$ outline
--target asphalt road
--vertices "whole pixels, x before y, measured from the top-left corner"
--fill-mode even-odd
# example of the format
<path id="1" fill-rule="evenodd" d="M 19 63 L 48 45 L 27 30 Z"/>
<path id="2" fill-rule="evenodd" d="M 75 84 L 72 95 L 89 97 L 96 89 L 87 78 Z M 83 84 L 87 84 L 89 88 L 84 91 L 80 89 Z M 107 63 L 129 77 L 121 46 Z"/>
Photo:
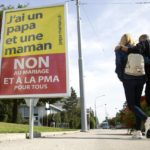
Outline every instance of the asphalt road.
<path id="1" fill-rule="evenodd" d="M 40 138 L 35 138 L 31 140 L 27 139 L 19 139 L 8 141 L 0 141 L 0 150 L 149 150 L 150 148 L 150 139 L 145 138 L 141 140 L 133 140 L 130 135 L 127 134 L 127 130 L 110 130 L 104 129 L 106 130 L 100 129 L 96 129 L 98 130 L 91 130 L 87 132 L 79 132 L 59 135 L 55 135 L 47 136 Z"/>

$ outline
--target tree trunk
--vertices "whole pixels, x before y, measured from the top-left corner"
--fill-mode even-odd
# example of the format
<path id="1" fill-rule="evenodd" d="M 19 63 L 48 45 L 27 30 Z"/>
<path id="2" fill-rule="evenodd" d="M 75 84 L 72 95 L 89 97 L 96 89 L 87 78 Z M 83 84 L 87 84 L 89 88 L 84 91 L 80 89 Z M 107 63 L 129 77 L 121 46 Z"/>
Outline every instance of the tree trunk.
<path id="1" fill-rule="evenodd" d="M 12 115 L 13 113 L 12 118 L 12 123 L 17 123 L 17 119 L 18 109 L 18 100 L 16 98 L 14 101 L 13 99 L 13 104 Z"/>

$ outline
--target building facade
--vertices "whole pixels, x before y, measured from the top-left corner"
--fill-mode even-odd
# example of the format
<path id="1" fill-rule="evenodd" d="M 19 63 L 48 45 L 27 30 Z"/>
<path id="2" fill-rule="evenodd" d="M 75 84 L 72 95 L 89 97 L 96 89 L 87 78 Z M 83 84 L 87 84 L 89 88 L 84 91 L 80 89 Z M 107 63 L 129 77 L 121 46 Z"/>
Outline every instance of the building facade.
<path id="1" fill-rule="evenodd" d="M 40 118 L 42 118 L 47 115 L 48 116 L 50 114 L 54 114 L 58 113 L 62 111 L 63 110 L 59 108 L 54 105 L 50 104 L 45 104 L 47 105 L 38 106 L 34 107 L 34 125 L 41 126 L 43 125 L 41 121 L 40 123 Z M 21 115 L 22 119 L 29 119 L 29 107 L 25 104 L 23 104 L 18 107 L 19 112 Z"/>

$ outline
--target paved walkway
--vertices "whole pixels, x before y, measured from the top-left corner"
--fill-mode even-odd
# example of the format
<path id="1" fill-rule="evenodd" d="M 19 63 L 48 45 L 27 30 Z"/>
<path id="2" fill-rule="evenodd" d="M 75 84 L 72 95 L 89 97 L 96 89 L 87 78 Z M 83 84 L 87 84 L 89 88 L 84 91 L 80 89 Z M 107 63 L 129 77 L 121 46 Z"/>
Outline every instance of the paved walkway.
<path id="1" fill-rule="evenodd" d="M 58 135 L 47 135 L 44 137 L 40 138 L 36 138 L 32 140 L 26 139 L 21 139 L 9 141 L 2 141 L 0 144 L 0 150 L 149 150 L 150 148 L 150 139 L 145 138 L 141 140 L 132 140 L 131 135 L 127 135 L 127 131 L 125 130 L 107 130 L 99 129 L 97 130 L 91 130 L 88 132 L 79 132 L 73 133 L 67 134 L 69 133 Z"/>

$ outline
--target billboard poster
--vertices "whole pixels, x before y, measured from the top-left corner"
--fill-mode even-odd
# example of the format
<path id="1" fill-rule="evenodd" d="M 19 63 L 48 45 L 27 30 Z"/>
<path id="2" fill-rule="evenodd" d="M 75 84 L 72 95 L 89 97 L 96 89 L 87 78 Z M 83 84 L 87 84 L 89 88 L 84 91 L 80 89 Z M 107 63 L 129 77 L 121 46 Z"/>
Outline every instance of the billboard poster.
<path id="1" fill-rule="evenodd" d="M 0 98 L 9 98 L 18 97 L 22 98 L 27 97 L 61 97 L 68 96 L 68 67 L 67 54 L 66 21 L 66 5 L 58 5 L 54 6 L 37 8 L 11 10 L 5 11 L 3 18 L 1 49 L 1 60 L 0 83 Z"/>

